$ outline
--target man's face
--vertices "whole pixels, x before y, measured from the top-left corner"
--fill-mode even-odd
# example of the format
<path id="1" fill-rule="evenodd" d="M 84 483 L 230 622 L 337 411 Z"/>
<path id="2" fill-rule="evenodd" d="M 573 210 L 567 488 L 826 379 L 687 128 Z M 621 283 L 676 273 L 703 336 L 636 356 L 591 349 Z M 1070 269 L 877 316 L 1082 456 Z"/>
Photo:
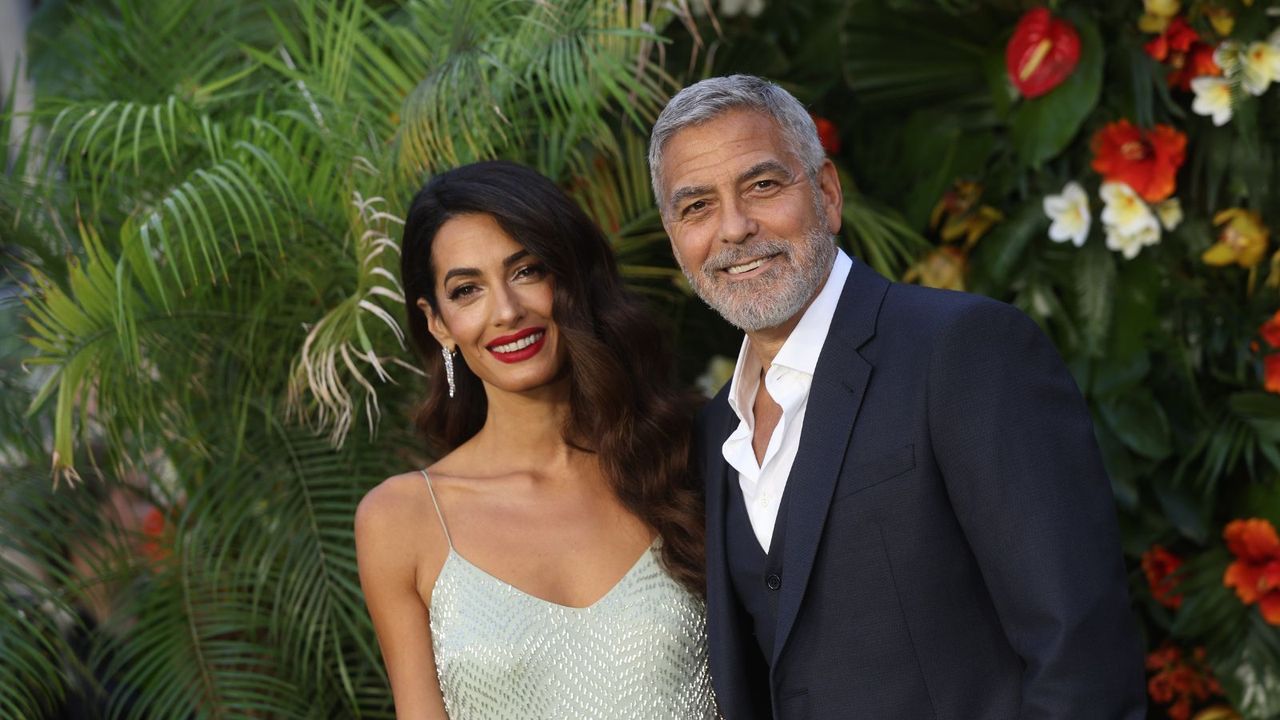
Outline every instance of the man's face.
<path id="1" fill-rule="evenodd" d="M 660 209 L 677 260 L 698 295 L 731 323 L 748 332 L 780 327 L 799 315 L 817 293 L 828 274 L 835 250 L 831 234 L 840 228 L 841 193 L 834 165 L 825 160 L 815 182 L 809 179 L 800 160 L 791 153 L 771 117 L 750 110 L 733 110 L 705 123 L 680 130 L 669 139 L 663 152 Z"/>

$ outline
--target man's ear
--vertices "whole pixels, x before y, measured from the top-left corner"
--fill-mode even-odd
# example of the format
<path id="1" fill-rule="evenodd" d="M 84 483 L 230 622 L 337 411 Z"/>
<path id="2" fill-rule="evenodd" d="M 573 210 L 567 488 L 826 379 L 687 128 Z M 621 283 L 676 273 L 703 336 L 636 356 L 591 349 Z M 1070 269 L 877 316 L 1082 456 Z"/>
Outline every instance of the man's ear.
<path id="1" fill-rule="evenodd" d="M 817 182 L 822 199 L 829 229 L 832 234 L 838 233 L 841 228 L 842 222 L 843 194 L 837 169 L 830 159 L 825 159 L 818 173 Z"/>
<path id="2" fill-rule="evenodd" d="M 447 348 L 451 351 L 456 348 L 456 344 L 443 320 L 424 298 L 419 298 L 416 302 L 417 307 L 425 315 L 430 333 L 435 337 L 442 347 Z"/>

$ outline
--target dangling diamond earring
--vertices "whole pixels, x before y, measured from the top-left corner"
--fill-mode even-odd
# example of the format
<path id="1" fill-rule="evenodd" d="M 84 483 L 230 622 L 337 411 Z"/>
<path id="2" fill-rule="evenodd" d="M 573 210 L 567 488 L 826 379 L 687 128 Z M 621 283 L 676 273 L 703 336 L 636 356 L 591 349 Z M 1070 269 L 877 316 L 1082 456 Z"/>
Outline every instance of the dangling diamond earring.
<path id="1" fill-rule="evenodd" d="M 455 397 L 456 389 L 454 368 L 453 361 L 453 353 L 447 348 L 442 346 L 441 350 L 444 362 L 445 372 L 448 388 L 448 394 L 451 399 Z"/>

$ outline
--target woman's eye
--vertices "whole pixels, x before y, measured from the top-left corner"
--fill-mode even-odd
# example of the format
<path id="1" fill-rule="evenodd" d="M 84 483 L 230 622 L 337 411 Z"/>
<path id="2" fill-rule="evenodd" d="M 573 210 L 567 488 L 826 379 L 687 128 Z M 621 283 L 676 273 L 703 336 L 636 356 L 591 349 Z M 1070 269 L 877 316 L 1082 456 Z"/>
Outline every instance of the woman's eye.
<path id="1" fill-rule="evenodd" d="M 528 265 L 520 267 L 514 274 L 513 279 L 542 278 L 546 272 L 544 265 L 534 265 Z"/>
<path id="2" fill-rule="evenodd" d="M 456 287 L 449 291 L 448 296 L 449 300 L 458 300 L 468 297 L 474 293 L 476 289 L 474 285 L 465 284 Z"/>

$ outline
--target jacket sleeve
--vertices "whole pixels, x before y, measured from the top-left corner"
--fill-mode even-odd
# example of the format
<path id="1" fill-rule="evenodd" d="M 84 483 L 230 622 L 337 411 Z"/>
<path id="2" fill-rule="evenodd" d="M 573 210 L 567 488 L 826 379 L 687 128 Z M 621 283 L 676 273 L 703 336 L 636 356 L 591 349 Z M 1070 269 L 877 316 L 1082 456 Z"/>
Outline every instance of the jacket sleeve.
<path id="1" fill-rule="evenodd" d="M 937 335 L 929 360 L 927 398 L 931 444 L 955 512 L 974 553 L 1008 639 L 1025 662 L 1021 720 L 1077 719 L 1138 720 L 1145 717 L 1145 687 L 1140 641 L 1129 601 L 1113 498 L 1083 398 L 1056 351 L 1035 323 L 1013 307 L 977 298 L 964 304 Z"/>

